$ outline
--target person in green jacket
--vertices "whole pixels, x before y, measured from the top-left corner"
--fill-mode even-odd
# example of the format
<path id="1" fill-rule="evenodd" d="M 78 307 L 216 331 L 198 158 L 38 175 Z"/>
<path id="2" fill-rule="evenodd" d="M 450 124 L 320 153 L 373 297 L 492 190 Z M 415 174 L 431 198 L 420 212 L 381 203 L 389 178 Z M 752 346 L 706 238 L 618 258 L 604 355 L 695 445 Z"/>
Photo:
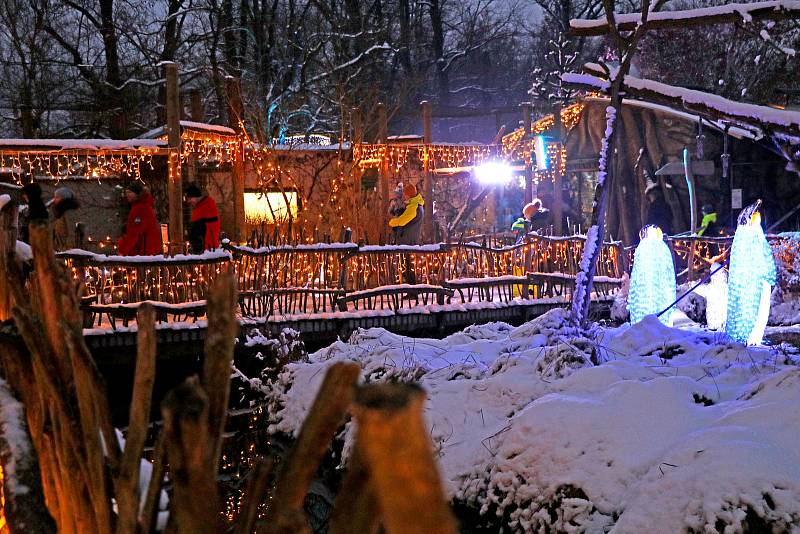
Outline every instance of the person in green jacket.
<path id="1" fill-rule="evenodd" d="M 699 236 L 712 237 L 718 237 L 721 233 L 721 228 L 717 221 L 718 217 L 716 212 L 711 204 L 706 204 L 702 206 L 701 211 L 703 217 L 701 221 L 701 225 L 697 233 Z"/>
<path id="2" fill-rule="evenodd" d="M 546 216 L 548 210 L 544 209 L 541 202 L 538 198 L 525 205 L 522 211 L 522 216 L 515 220 L 510 229 L 516 233 L 516 242 L 518 243 L 523 240 L 528 231 L 538 229 L 541 225 L 534 228 L 534 222 Z"/>

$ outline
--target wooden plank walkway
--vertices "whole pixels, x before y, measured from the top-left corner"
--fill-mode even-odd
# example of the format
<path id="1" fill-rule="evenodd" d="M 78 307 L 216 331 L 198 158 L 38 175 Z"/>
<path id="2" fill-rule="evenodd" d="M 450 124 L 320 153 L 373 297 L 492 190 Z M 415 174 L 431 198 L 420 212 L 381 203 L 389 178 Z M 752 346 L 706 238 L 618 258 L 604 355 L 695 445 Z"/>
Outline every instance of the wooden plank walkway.
<path id="1" fill-rule="evenodd" d="M 552 299 L 535 299 L 502 306 L 438 310 L 435 306 L 420 306 L 418 311 L 411 309 L 396 313 L 389 311 L 372 315 L 364 314 L 329 314 L 323 317 L 303 316 L 296 318 L 244 319 L 239 322 L 246 331 L 254 328 L 265 334 L 276 336 L 285 328 L 297 329 L 310 351 L 334 342 L 337 338 L 346 339 L 358 328 L 381 327 L 395 333 L 414 336 L 440 337 L 474 324 L 501 321 L 517 325 L 537 317 L 554 308 L 566 307 L 569 303 Z M 104 329 L 85 329 L 85 337 L 88 346 L 96 357 L 105 360 L 126 360 L 135 356 L 136 328 L 120 328 L 116 330 Z M 205 321 L 193 323 L 165 323 L 156 330 L 158 345 L 169 345 L 171 350 L 160 350 L 158 354 L 179 357 L 183 354 L 202 354 L 202 344 L 206 334 Z M 593 313 L 605 316 L 613 299 L 609 297 L 593 301 Z"/>

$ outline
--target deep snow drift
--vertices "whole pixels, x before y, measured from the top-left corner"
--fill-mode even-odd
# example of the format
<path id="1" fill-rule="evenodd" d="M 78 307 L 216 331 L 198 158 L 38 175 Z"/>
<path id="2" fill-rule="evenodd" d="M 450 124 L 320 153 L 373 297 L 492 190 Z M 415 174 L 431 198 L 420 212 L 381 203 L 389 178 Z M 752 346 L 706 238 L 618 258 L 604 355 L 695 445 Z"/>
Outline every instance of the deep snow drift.
<path id="1" fill-rule="evenodd" d="M 310 407 L 328 365 L 346 359 L 361 363 L 364 382 L 396 380 L 418 381 L 428 393 L 426 416 L 447 490 L 454 499 L 480 510 L 487 522 L 517 531 L 612 532 L 735 532 L 762 525 L 776 533 L 800 528 L 800 371 L 792 348 L 750 348 L 724 343 L 718 335 L 667 328 L 652 316 L 637 325 L 610 329 L 595 327 L 586 337 L 565 326 L 566 310 L 555 310 L 516 329 L 502 323 L 475 326 L 441 340 L 408 338 L 377 329 L 357 331 L 348 343 L 338 342 L 311 355 L 308 363 L 288 364 L 275 382 L 267 384 L 272 432 L 295 433 Z M 354 425 L 349 422 L 342 437 L 346 454 Z"/>

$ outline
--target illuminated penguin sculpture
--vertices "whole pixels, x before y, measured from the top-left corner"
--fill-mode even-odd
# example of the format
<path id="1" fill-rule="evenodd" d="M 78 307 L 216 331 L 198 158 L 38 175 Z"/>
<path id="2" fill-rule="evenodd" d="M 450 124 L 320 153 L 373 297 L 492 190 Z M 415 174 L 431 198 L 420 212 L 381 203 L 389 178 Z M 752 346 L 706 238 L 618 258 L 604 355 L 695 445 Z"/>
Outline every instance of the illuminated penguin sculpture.
<path id="1" fill-rule="evenodd" d="M 738 223 L 731 250 L 728 283 L 728 298 L 726 332 L 732 340 L 749 345 L 757 345 L 761 344 L 769 315 L 771 288 L 776 282 L 776 267 L 772 251 L 761 227 L 761 217 L 759 211 L 761 200 L 744 209 L 739 216 Z"/>
<path id="2" fill-rule="evenodd" d="M 670 249 L 664 241 L 662 230 L 658 226 L 649 225 L 640 230 L 640 242 L 635 252 L 628 299 L 628 308 L 631 324 L 635 324 L 641 321 L 645 316 L 661 312 L 674 303 L 676 296 L 676 281 L 673 260 Z M 659 316 L 660 321 L 668 326 L 672 326 L 672 309 Z"/>

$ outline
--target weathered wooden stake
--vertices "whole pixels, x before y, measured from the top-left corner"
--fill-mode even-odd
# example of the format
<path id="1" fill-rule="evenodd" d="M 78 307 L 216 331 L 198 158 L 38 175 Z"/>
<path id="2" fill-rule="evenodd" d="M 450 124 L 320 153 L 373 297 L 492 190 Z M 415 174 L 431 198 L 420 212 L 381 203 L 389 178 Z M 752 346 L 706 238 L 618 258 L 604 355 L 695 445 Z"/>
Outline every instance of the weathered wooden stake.
<path id="1" fill-rule="evenodd" d="M 245 177 L 244 154 L 244 114 L 240 80 L 229 75 L 226 79 L 226 87 L 228 102 L 228 112 L 229 126 L 236 131 L 239 136 L 235 158 L 232 163 L 233 193 L 234 226 L 232 234 L 235 243 L 242 243 L 246 238 L 247 233 L 245 221 L 244 202 Z"/>
<path id="2" fill-rule="evenodd" d="M 433 201 L 433 187 L 432 168 L 434 164 L 432 153 L 428 153 L 428 157 L 425 162 L 423 178 L 423 190 L 422 194 L 425 202 L 424 208 L 423 229 L 424 242 L 432 242 L 434 238 Z M 423 143 L 429 146 L 432 142 L 432 107 L 430 102 L 422 100 L 421 105 L 423 125 Z"/>
<path id="3" fill-rule="evenodd" d="M 170 152 L 168 158 L 168 184 L 170 253 L 178 253 L 183 251 L 184 236 L 183 229 L 183 201 L 181 161 L 180 153 L 181 147 L 181 135 L 180 120 L 182 107 L 179 92 L 178 69 L 177 64 L 173 62 L 164 62 L 164 67 L 166 82 L 166 130 Z"/>
<path id="4" fill-rule="evenodd" d="M 398 534 L 412 532 L 451 534 L 456 532 L 456 524 L 444 495 L 428 432 L 422 415 L 425 393 L 420 387 L 387 384 L 364 386 L 357 391 L 354 413 L 358 426 L 357 441 L 369 470 L 371 487 L 375 494 L 383 525 L 387 534 Z"/>

